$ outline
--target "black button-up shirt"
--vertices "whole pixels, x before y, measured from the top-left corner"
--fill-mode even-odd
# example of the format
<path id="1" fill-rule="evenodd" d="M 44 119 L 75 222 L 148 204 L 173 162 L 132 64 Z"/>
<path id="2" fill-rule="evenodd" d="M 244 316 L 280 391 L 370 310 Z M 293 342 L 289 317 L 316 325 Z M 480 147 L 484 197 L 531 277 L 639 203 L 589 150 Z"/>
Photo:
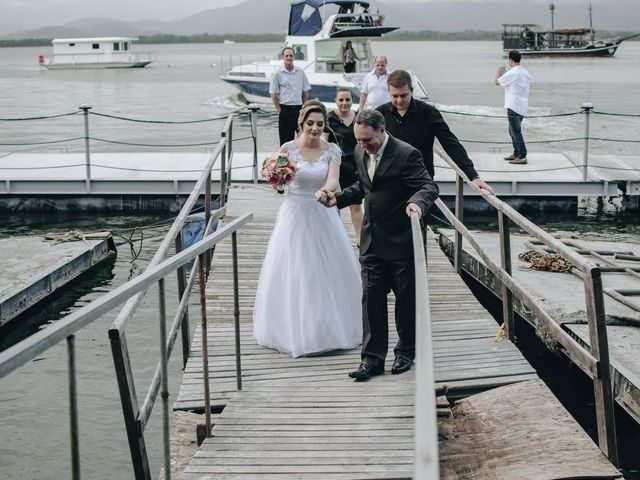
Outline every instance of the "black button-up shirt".
<path id="1" fill-rule="evenodd" d="M 391 135 L 408 143 L 420 151 L 424 159 L 425 166 L 430 175 L 434 178 L 434 164 L 433 149 L 434 139 L 437 138 L 445 151 L 472 181 L 479 177 L 469 156 L 457 138 L 452 132 L 439 111 L 434 107 L 422 101 L 412 98 L 409 107 L 404 116 L 400 115 L 396 107 L 390 102 L 377 107 L 378 111 L 382 113 L 385 119 L 386 129 Z"/>

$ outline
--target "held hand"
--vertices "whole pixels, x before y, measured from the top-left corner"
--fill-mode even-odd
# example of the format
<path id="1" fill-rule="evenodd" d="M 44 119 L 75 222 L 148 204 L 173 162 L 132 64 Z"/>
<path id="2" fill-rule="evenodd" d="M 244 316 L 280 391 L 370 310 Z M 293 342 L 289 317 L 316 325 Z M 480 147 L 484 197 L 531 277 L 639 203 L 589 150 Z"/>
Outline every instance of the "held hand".
<path id="1" fill-rule="evenodd" d="M 333 207 L 337 205 L 337 201 L 333 192 L 325 189 L 320 189 L 316 194 L 316 199 L 326 207 Z"/>
<path id="2" fill-rule="evenodd" d="M 474 187 L 478 192 L 478 193 L 483 194 L 483 190 L 491 194 L 492 194 L 496 195 L 492 187 L 481 179 L 482 178 L 476 178 L 471 182 Z"/>
<path id="3" fill-rule="evenodd" d="M 406 214 L 410 217 L 412 212 L 416 212 L 420 218 L 421 216 L 422 218 L 422 212 L 420 208 L 417 204 L 413 203 L 408 203 L 406 209 Z"/>

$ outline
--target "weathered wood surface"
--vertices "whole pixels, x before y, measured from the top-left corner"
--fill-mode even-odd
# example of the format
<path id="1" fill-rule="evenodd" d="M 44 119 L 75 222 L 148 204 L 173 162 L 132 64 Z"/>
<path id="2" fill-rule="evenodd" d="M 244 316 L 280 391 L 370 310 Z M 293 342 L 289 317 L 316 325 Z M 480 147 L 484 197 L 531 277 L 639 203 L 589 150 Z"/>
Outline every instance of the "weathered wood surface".
<path id="1" fill-rule="evenodd" d="M 544 298 L 543 306 L 551 317 L 583 345 L 589 347 L 591 342 L 586 322 L 585 291 L 583 281 L 570 274 L 522 269 L 530 264 L 519 259 L 518 254 L 530 249 L 524 244 L 532 239 L 528 236 L 512 235 L 512 259 L 514 266 L 514 276 L 535 298 Z M 640 314 L 605 295 L 605 311 L 607 315 L 607 329 L 609 352 L 612 372 L 614 399 L 640 424 L 640 336 L 638 325 Z M 487 288 L 497 295 L 501 294 L 501 285 L 488 271 L 476 254 L 465 246 L 465 269 Z M 640 249 L 637 244 L 630 242 L 591 241 L 582 239 L 573 243 L 583 246 L 584 251 L 634 252 L 640 255 Z M 602 277 L 605 288 L 618 289 L 634 289 L 640 287 L 640 280 L 631 274 L 603 272 Z M 498 239 L 495 233 L 475 232 L 476 241 L 494 258 L 499 258 Z M 516 309 L 526 320 L 535 325 L 536 321 L 529 310 L 523 307 L 520 299 L 515 298 Z M 450 243 L 452 231 L 442 230 L 441 243 L 452 251 Z M 616 259 L 617 263 L 633 267 L 634 262 Z M 606 264 L 595 257 L 590 257 L 594 262 Z M 610 261 L 613 257 L 609 255 L 606 260 Z"/>
<path id="2" fill-rule="evenodd" d="M 205 441 L 180 478 L 185 479 L 317 479 L 410 478 L 413 471 L 415 370 L 401 375 L 385 374 L 363 383 L 350 380 L 346 374 L 359 363 L 359 349 L 296 359 L 257 345 L 252 337 L 251 312 L 259 269 L 277 207 L 277 197 L 255 187 L 232 190 L 230 216 L 254 210 L 255 222 L 239 235 L 241 285 L 243 392 L 235 391 L 235 350 L 233 337 L 230 245 L 222 244 L 216 248 L 213 271 L 207 286 L 208 313 L 211 324 L 208 329 L 212 404 L 223 410 L 213 429 L 213 437 Z M 468 398 L 458 408 L 458 417 L 453 419 L 442 396 L 439 402 L 439 425 L 445 436 L 441 439 L 443 479 L 537 478 L 566 478 L 565 471 L 600 478 L 617 478 L 617 473 L 539 379 L 517 349 L 509 341 L 495 342 L 496 323 L 471 294 L 433 240 L 429 241 L 428 253 L 434 340 L 433 346 L 437 386 L 453 395 L 462 395 L 514 383 L 506 394 L 502 388 Z M 203 409 L 201 342 L 201 331 L 197 331 L 175 409 Z M 490 436 L 482 441 L 482 424 L 487 423 Z M 533 451 L 543 437 L 546 442 L 539 455 Z M 501 452 L 505 461 L 497 468 L 493 460 Z M 397 339 L 394 327 L 390 327 L 390 345 Z M 488 416 L 481 410 L 486 402 L 492 410 Z M 256 206 L 255 192 L 265 195 Z M 460 437 L 464 437 L 464 448 L 457 447 Z M 545 435 L 530 434 L 539 427 Z M 469 441 L 465 435 L 475 435 L 477 441 Z M 517 467 L 530 476 L 513 471 Z M 491 401 L 481 399 L 491 393 Z"/>
<path id="3" fill-rule="evenodd" d="M 482 307 L 454 270 L 435 242 L 429 239 L 428 258 L 436 380 L 439 388 L 448 389 L 450 396 L 464 395 L 500 385 L 536 378 L 535 372 L 513 344 L 507 341 L 495 342 L 498 326 L 493 318 Z M 292 359 L 288 356 L 257 345 L 252 336 L 252 317 L 254 297 L 261 265 L 281 198 L 263 187 L 245 186 L 232 189 L 228 209 L 230 217 L 250 211 L 254 211 L 254 220 L 238 234 L 240 294 L 242 361 L 244 386 L 294 380 L 298 383 L 342 383 L 348 380 L 347 373 L 356 367 L 359 361 L 359 349 L 321 356 Z M 231 393 L 235 391 L 235 354 L 233 328 L 230 323 L 233 319 L 233 303 L 231 249 L 231 241 L 226 241 L 217 246 L 207 287 L 207 312 L 210 325 L 208 330 L 211 403 L 215 408 L 222 408 Z M 201 333 L 198 327 L 193 340 L 192 354 L 187 364 L 182 385 L 174 409 L 203 410 L 203 390 L 201 348 Z M 393 322 L 393 301 L 390 301 L 390 360 L 394 357 L 391 349 L 397 339 Z M 352 235 L 348 215 L 343 215 L 343 221 Z M 411 373 L 403 377 L 412 383 L 413 377 Z"/>
<path id="4" fill-rule="evenodd" d="M 386 388 L 393 377 L 364 383 L 346 382 L 340 387 L 310 385 L 290 387 L 284 386 L 261 386 L 234 393 L 213 429 L 213 437 L 206 440 L 180 476 L 182 480 L 274 478 L 319 479 L 353 479 L 412 478 L 414 449 L 413 390 L 411 386 L 395 383 L 392 388 Z M 454 406 L 452 414 L 438 416 L 441 480 L 463 479 L 470 480 L 504 479 L 515 480 L 581 478 L 615 479 L 621 476 L 539 379 L 502 387 L 464 399 Z"/>
<path id="5" fill-rule="evenodd" d="M 623 478 L 548 389 L 540 379 L 502 387 L 466 398 L 453 407 L 453 418 L 439 422 L 441 436 L 440 447 L 441 479 L 490 479 L 535 480 L 581 478 L 613 479 Z"/>

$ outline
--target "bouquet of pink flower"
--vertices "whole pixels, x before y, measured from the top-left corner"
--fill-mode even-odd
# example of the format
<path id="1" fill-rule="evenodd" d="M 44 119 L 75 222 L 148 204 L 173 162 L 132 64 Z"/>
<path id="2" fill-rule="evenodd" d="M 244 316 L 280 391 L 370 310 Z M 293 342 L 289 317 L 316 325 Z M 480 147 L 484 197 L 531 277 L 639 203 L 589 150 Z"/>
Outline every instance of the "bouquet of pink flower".
<path id="1" fill-rule="evenodd" d="M 284 193 L 284 186 L 289 183 L 294 179 L 297 170 L 295 165 L 291 161 L 286 153 L 279 153 L 271 155 L 264 160 L 261 172 L 264 179 L 275 189 L 280 193 Z"/>

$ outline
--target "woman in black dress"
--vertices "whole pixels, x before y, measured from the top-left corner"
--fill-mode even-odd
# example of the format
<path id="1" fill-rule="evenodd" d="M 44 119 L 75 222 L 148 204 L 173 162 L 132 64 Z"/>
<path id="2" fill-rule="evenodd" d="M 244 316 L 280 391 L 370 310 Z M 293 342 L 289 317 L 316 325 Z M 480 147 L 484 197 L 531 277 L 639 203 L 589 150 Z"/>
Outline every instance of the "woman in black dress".
<path id="1" fill-rule="evenodd" d="M 339 87 L 336 92 L 335 101 L 336 105 L 336 109 L 328 114 L 328 125 L 332 130 L 343 153 L 342 160 L 340 167 L 340 184 L 341 188 L 349 187 L 357 181 L 358 177 L 355 163 L 353 153 L 356 143 L 354 132 L 354 121 L 356 113 L 352 110 L 353 100 L 351 90 Z M 363 219 L 363 210 L 361 204 L 350 205 L 351 220 L 354 227 L 358 244 L 360 241 L 360 235 Z"/>

